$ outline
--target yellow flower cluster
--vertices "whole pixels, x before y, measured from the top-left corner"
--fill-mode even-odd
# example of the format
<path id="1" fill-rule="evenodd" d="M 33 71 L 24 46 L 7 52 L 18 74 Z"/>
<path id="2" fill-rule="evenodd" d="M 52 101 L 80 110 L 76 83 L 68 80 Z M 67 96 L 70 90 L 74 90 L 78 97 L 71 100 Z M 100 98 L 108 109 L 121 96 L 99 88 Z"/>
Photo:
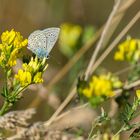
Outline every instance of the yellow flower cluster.
<path id="1" fill-rule="evenodd" d="M 119 50 L 115 53 L 114 58 L 116 60 L 122 61 L 126 60 L 130 62 L 137 62 L 139 60 L 140 56 L 140 40 L 138 39 L 133 39 L 129 37 L 128 39 L 127 37 L 127 40 L 120 44 L 118 47 Z"/>
<path id="2" fill-rule="evenodd" d="M 82 94 L 88 98 L 90 98 L 94 96 L 103 96 L 110 97 L 114 95 L 113 89 L 114 90 L 116 88 L 118 88 L 122 86 L 121 80 L 120 82 L 118 78 L 113 76 L 110 73 L 107 75 L 93 76 L 90 81 L 87 87 L 83 89 Z"/>
<path id="3" fill-rule="evenodd" d="M 6 31 L 2 33 L 1 38 L 2 43 L 0 45 L 0 65 L 3 67 L 7 66 L 7 67 L 11 66 L 10 67 L 15 65 L 16 64 L 16 60 L 19 56 L 22 49 L 23 48 L 26 46 L 28 41 L 26 40 L 28 39 L 23 39 L 23 37 L 20 33 L 15 31 L 13 29 L 10 31 Z"/>
<path id="4" fill-rule="evenodd" d="M 66 53 L 71 53 L 69 54 L 70 56 L 73 50 L 74 49 L 78 49 L 76 48 L 77 46 L 78 40 L 79 40 L 82 33 L 82 29 L 81 26 L 77 25 L 69 24 L 70 23 L 65 23 L 61 25 L 61 30 L 59 38 L 60 50 L 63 51 L 61 52 L 65 54 Z"/>
<path id="5" fill-rule="evenodd" d="M 43 73 L 46 69 L 48 65 L 47 66 L 45 57 L 43 60 L 41 60 L 36 57 L 35 59 L 31 58 L 31 60 L 28 64 L 26 63 L 25 63 L 22 65 L 23 69 L 19 69 L 18 74 L 15 75 L 15 78 L 18 83 L 21 83 L 19 84 L 23 87 L 31 84 L 37 83 L 41 83 L 43 82 L 43 78 L 42 77 Z"/>

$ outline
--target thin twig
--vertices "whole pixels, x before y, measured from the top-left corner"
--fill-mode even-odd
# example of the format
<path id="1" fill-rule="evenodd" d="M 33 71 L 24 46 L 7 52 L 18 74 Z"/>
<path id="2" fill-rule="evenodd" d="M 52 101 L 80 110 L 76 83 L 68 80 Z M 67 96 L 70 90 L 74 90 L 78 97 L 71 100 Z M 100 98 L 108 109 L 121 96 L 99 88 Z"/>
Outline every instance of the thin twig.
<path id="1" fill-rule="evenodd" d="M 114 95 L 115 98 L 119 96 L 122 92 L 124 90 L 129 90 L 140 85 L 140 80 L 138 80 L 134 82 L 133 83 L 124 85 L 123 89 L 118 89 L 114 91 L 115 93 L 115 97 Z"/>
<path id="2" fill-rule="evenodd" d="M 115 20 L 115 21 L 110 27 L 107 33 L 106 34 L 106 38 L 105 36 L 104 42 L 102 48 L 103 50 L 108 43 L 112 36 L 112 35 L 117 28 L 117 27 L 121 21 L 125 14 L 127 9 L 137 0 L 121 0 L 120 5 L 113 19 L 112 20 L 116 19 Z"/>
<path id="3" fill-rule="evenodd" d="M 136 65 L 131 65 L 125 68 L 113 73 L 114 75 L 118 75 L 118 76 L 128 71 L 133 69 L 134 68 L 138 66 L 140 66 L 140 63 L 139 63 L 135 66 Z"/>
<path id="4" fill-rule="evenodd" d="M 122 132 L 126 126 L 125 123 L 119 130 L 113 137 L 114 138 Z"/>
<path id="5" fill-rule="evenodd" d="M 90 103 L 85 103 L 85 104 L 77 106 L 61 114 L 53 119 L 53 121 L 51 118 L 51 122 L 49 118 L 49 120 L 45 122 L 45 126 L 48 126 L 53 123 L 59 120 L 69 114 L 75 110 L 79 110 L 84 108 L 88 106 L 89 104 Z"/>
<path id="6" fill-rule="evenodd" d="M 108 33 L 109 28 L 112 23 L 112 19 L 113 19 L 116 13 L 117 12 L 120 5 L 120 0 L 118 0 L 116 4 L 115 4 L 111 13 L 104 28 L 103 33 L 102 32 L 101 37 L 95 49 L 95 51 L 94 51 L 88 66 L 85 73 L 85 80 L 87 80 L 89 76 L 90 74 L 91 76 L 91 69 L 94 63 L 99 52 L 99 51 L 103 45 L 104 40 L 106 36 L 107 31 Z"/>
<path id="7" fill-rule="evenodd" d="M 50 125 L 55 119 L 59 114 L 67 105 L 72 99 L 74 96 L 76 92 L 76 88 L 77 87 L 73 88 L 69 95 L 68 95 L 64 101 L 55 112 L 51 117 L 47 123 L 47 125 Z"/>
<path id="8" fill-rule="evenodd" d="M 91 69 L 91 73 L 93 73 L 97 68 L 104 60 L 113 49 L 119 42 L 123 37 L 130 29 L 139 19 L 140 17 L 140 11 L 138 11 L 136 15 L 134 17 L 128 24 L 121 32 L 109 46 L 103 53 L 95 63 L 92 67 Z"/>

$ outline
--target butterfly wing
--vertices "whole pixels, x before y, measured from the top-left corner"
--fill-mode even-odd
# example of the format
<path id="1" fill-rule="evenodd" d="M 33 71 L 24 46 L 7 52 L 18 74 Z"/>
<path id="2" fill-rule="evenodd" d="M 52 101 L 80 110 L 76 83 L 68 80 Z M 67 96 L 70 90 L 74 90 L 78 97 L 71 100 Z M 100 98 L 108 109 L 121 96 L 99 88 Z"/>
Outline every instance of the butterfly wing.
<path id="1" fill-rule="evenodd" d="M 38 30 L 36 31 L 33 32 L 33 34 L 32 32 L 28 38 L 28 49 L 29 49 L 34 53 L 40 58 L 46 57 L 46 52 L 47 54 L 46 50 L 47 52 L 46 42 L 46 38 L 44 34 L 43 35 L 42 31 Z"/>
<path id="2" fill-rule="evenodd" d="M 57 28 L 51 27 L 53 28 L 48 28 L 44 30 L 42 30 L 43 34 L 46 36 L 47 46 L 46 45 L 47 49 L 47 53 L 49 54 L 56 42 L 57 41 L 60 30 L 61 29 Z"/>

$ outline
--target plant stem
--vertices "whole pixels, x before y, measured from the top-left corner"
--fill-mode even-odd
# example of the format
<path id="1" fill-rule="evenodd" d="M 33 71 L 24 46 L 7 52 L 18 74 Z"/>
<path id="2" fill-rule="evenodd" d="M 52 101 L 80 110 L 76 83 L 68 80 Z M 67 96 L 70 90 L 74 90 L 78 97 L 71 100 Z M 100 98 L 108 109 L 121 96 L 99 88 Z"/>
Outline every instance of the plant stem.
<path id="1" fill-rule="evenodd" d="M 94 126 L 93 124 L 90 132 L 88 136 L 88 140 L 90 140 L 90 139 L 92 136 L 93 131 L 97 124 L 95 122 Z"/>
<path id="2" fill-rule="evenodd" d="M 4 103 L 0 111 L 0 116 L 1 116 L 6 112 L 9 107 L 10 104 L 8 103 L 10 102 L 4 101 Z"/>
<path id="3" fill-rule="evenodd" d="M 10 103 L 9 102 L 5 100 L 3 105 L 1 109 L 0 110 L 0 116 L 1 116 L 11 107 L 12 103 L 10 106 Z M 26 86 L 20 90 L 12 95 L 12 97 L 16 96 L 14 97 L 18 96 L 18 94 L 22 92 L 27 86 Z"/>
<path id="4" fill-rule="evenodd" d="M 114 138 L 123 131 L 126 125 L 124 124 L 114 136 L 113 135 Z"/>
<path id="5" fill-rule="evenodd" d="M 0 110 L 0 116 L 1 116 L 8 110 L 10 103 L 5 100 L 7 99 L 4 99 L 4 103 L 1 109 Z M 8 69 L 5 68 L 4 74 L 5 76 L 5 83 L 6 93 L 3 93 L 7 95 L 7 93 L 9 96 L 8 83 L 8 76 L 7 75 Z M 8 94 L 7 91 L 7 89 L 8 90 Z"/>

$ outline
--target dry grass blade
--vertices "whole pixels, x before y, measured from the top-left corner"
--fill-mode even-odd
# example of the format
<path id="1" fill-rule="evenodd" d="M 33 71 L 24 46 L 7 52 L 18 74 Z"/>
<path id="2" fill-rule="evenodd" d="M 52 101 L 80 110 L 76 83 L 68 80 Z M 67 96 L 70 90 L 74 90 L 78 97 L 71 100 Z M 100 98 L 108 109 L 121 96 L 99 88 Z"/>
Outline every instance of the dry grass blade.
<path id="1" fill-rule="evenodd" d="M 81 106 L 75 107 L 61 114 L 61 115 L 58 116 L 58 117 L 53 118 L 53 119 L 46 121 L 44 124 L 45 124 L 46 127 L 48 127 L 50 130 L 52 127 L 50 127 L 51 125 L 49 125 L 53 123 L 57 124 L 57 121 L 59 121 L 59 120 L 63 120 L 63 118 L 65 118 L 66 116 L 69 116 L 70 114 L 74 114 L 72 112 L 78 112 L 79 110 L 83 110 L 84 108 L 88 107 L 89 104 L 88 103 L 83 105 L 80 105 Z M 49 127 L 48 127 L 49 126 Z"/>
<path id="2" fill-rule="evenodd" d="M 129 90 L 140 85 L 140 80 L 138 80 L 128 85 L 125 85 L 123 88 L 123 89 L 128 90 Z M 122 93 L 123 90 L 121 89 L 119 89 L 115 91 L 116 95 L 115 97 L 118 97 L 119 94 Z"/>
<path id="3" fill-rule="evenodd" d="M 113 9 L 107 21 L 103 31 L 101 35 L 100 39 L 95 49 L 95 51 L 94 51 L 89 63 L 85 73 L 85 80 L 87 80 L 89 76 L 90 74 L 91 76 L 91 68 L 93 65 L 99 52 L 101 48 L 102 47 L 103 47 L 105 39 L 106 41 L 106 36 L 109 31 L 110 31 L 110 27 L 112 23 L 113 19 L 115 16 L 117 12 L 121 2 L 122 1 L 118 0 L 117 1 L 114 5 Z"/>
<path id="4" fill-rule="evenodd" d="M 85 79 L 87 79 L 90 74 L 92 74 L 91 68 L 93 67 L 95 60 L 101 47 L 104 47 L 108 42 L 111 36 L 116 28 L 120 22 L 126 11 L 136 0 L 120 0 L 122 1 L 117 0 L 115 6 L 114 4 L 114 8 L 111 14 L 110 15 L 103 32 L 101 37 L 94 52 L 92 56 L 92 58 L 90 62 L 86 71 L 86 75 Z M 115 22 L 112 21 L 116 20 L 115 21 Z"/>
<path id="5" fill-rule="evenodd" d="M 55 119 L 59 114 L 67 105 L 72 99 L 74 96 L 76 92 L 76 88 L 77 87 L 73 88 L 69 95 L 68 95 L 64 101 L 59 107 L 56 111 L 51 117 L 48 121 L 46 125 L 48 125 L 49 126 Z"/>
<path id="6" fill-rule="evenodd" d="M 129 71 L 130 70 L 134 69 L 136 66 L 131 66 L 131 65 L 127 67 L 118 71 L 112 74 L 116 75 L 120 75 L 124 73 Z M 138 63 L 137 66 L 140 66 L 140 63 Z"/>
<path id="7" fill-rule="evenodd" d="M 103 44 L 102 48 L 103 46 L 104 48 L 107 44 L 110 38 L 115 30 L 119 24 L 121 20 L 126 12 L 126 10 L 137 0 L 121 0 L 117 11 L 116 12 L 116 13 L 112 20 L 115 20 L 115 22 L 114 22 L 110 25 L 109 29 L 106 34 Z"/>
<path id="8" fill-rule="evenodd" d="M 91 73 L 93 73 L 96 69 L 108 55 L 119 42 L 123 37 L 130 29 L 139 19 L 140 17 L 140 11 L 138 11 L 138 12 L 134 17 L 121 32 L 109 46 L 103 53 L 100 57 L 95 63 L 92 67 L 91 69 Z"/>

